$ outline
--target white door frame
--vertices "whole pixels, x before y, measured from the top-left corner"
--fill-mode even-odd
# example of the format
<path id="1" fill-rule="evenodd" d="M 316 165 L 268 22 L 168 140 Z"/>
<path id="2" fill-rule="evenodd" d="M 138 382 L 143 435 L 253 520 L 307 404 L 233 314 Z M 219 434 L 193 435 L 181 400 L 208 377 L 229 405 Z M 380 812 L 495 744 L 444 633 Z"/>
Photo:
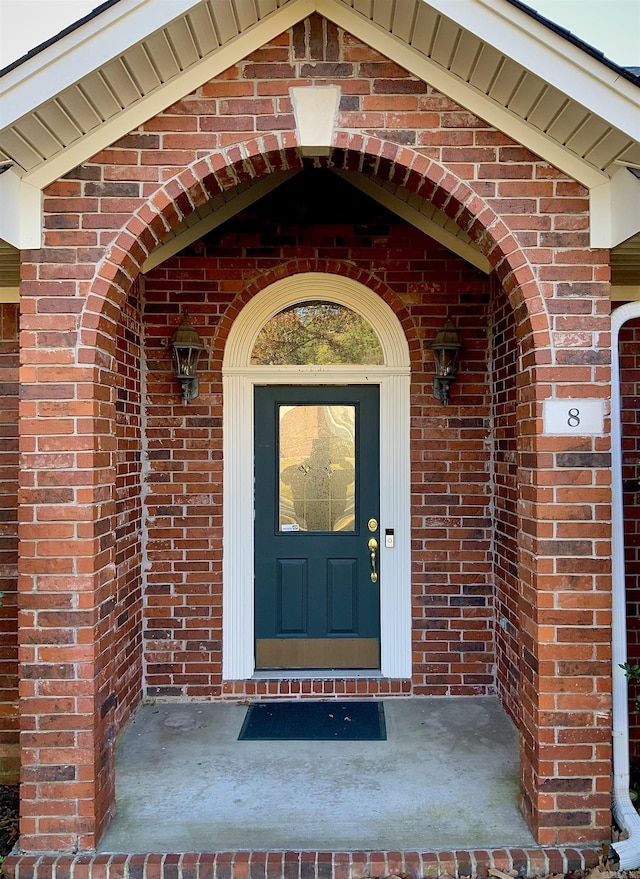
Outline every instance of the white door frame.
<path id="1" fill-rule="evenodd" d="M 380 389 L 380 494 L 381 674 L 388 678 L 411 678 L 411 575 L 410 560 L 409 349 L 404 332 L 392 309 L 370 289 L 355 280 L 327 273 L 303 273 L 281 279 L 258 293 L 241 311 L 230 330 L 223 363 L 223 680 L 251 679 L 255 671 L 254 648 L 254 435 L 253 402 L 255 385 L 292 384 L 378 384 Z M 252 366 L 250 360 L 255 338 L 266 321 L 289 305 L 312 300 L 334 301 L 357 312 L 370 323 L 379 337 L 385 361 L 383 366 Z M 395 546 L 385 549 L 383 535 L 390 528 L 394 530 Z"/>

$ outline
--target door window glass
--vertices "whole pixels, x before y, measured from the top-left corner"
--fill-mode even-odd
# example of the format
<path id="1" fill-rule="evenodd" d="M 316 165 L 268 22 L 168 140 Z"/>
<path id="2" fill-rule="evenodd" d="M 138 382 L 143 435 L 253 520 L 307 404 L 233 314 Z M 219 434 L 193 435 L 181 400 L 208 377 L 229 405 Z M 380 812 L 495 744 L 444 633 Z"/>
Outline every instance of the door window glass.
<path id="1" fill-rule="evenodd" d="M 378 365 L 384 363 L 383 351 L 375 331 L 365 319 L 347 307 L 331 302 L 309 301 L 288 307 L 271 318 L 263 327 L 256 339 L 251 358 L 252 365 L 328 365 L 355 364 Z"/>
<path id="2" fill-rule="evenodd" d="M 356 482 L 355 465 L 356 417 L 354 405 L 291 405 L 279 404 L 279 531 L 332 532 L 336 531 L 351 532 L 355 530 L 355 498 Z"/>

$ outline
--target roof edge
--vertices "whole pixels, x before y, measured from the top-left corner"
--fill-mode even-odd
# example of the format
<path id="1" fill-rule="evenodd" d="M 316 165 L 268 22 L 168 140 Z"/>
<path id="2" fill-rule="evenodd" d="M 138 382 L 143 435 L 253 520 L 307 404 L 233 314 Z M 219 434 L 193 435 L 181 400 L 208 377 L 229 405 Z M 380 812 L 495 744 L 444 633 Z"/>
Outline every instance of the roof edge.
<path id="1" fill-rule="evenodd" d="M 566 28 L 554 22 L 520 0 L 505 0 L 510 4 L 538 22 L 562 38 L 574 45 L 636 86 L 640 87 L 640 67 L 625 67 L 610 59 L 605 54 L 582 39 Z M 633 72 L 638 69 L 638 74 Z"/>
<path id="2" fill-rule="evenodd" d="M 35 47 L 3 68 L 0 68 L 0 78 L 17 68 L 73 32 L 94 19 L 109 8 L 122 1 L 120 0 L 104 0 L 104 2 L 82 17 L 48 39 Z"/>

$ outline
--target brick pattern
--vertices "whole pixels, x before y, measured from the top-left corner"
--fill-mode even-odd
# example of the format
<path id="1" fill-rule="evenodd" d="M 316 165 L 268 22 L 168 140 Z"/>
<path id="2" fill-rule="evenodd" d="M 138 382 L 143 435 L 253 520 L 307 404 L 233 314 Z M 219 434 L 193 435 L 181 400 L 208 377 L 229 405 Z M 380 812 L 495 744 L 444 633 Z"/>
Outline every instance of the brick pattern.
<path id="1" fill-rule="evenodd" d="M 124 876 L 130 879 L 253 879 L 363 879 L 398 876 L 407 879 L 465 879 L 488 879 L 493 869 L 511 873 L 522 878 L 566 874 L 591 868 L 599 863 L 600 851 L 586 848 L 550 848 L 510 849 L 473 850 L 414 852 L 371 852 L 259 851 L 207 853 L 121 854 L 58 856 L 11 856 L 2 864 L 6 879 L 120 879 Z"/>
<path id="2" fill-rule="evenodd" d="M 627 653 L 629 662 L 640 662 L 640 508 L 638 504 L 638 480 L 640 473 L 640 431 L 637 415 L 640 391 L 638 383 L 638 356 L 640 336 L 640 320 L 628 321 L 621 329 L 619 340 L 621 388 L 620 386 L 622 449 L 624 520 L 625 526 L 625 576 L 627 603 Z M 635 710 L 635 701 L 640 692 L 639 685 L 631 682 L 629 706 L 630 757 L 637 773 L 640 759 L 640 717 Z"/>
<path id="3" fill-rule="evenodd" d="M 116 333 L 115 432 L 117 441 L 115 489 L 115 563 L 116 573 L 115 592 L 103 636 L 105 647 L 113 657 L 103 676 L 105 696 L 101 703 L 103 716 L 112 711 L 115 729 L 121 729 L 142 696 L 142 630 L 143 580 L 142 571 L 145 543 L 142 489 L 144 465 L 141 358 L 142 350 L 140 307 L 140 285 L 136 282 L 121 313 Z"/>
<path id="4" fill-rule="evenodd" d="M 130 431 L 117 421 L 118 382 L 136 382 L 116 344 L 136 318 L 126 301 L 145 256 L 172 228 L 209 198 L 274 170 L 301 169 L 288 90 L 293 83 L 339 83 L 343 98 L 332 154 L 323 163 L 400 184 L 445 210 L 487 255 L 513 312 L 518 353 L 516 381 L 495 409 L 500 429 L 509 440 L 515 394 L 518 462 L 518 654 L 523 806 L 541 844 L 599 843 L 608 834 L 610 774 L 609 438 L 544 437 L 541 401 L 549 396 L 609 396 L 608 255 L 588 248 L 588 198 L 583 188 L 348 35 L 314 17 L 241 62 L 48 188 L 45 194 L 45 248 L 23 254 L 21 452 L 21 604 L 23 765 L 22 846 L 29 851 L 92 849 L 113 808 L 112 744 L 126 712 L 119 712 L 109 691 L 127 657 L 136 665 L 138 601 L 133 585 L 131 646 L 107 636 L 116 608 L 125 614 L 123 589 L 134 582 L 140 550 L 133 534 L 142 518 L 128 486 L 135 479 L 136 405 L 133 393 Z M 511 551 L 506 537 L 500 546 L 489 546 L 490 467 L 513 478 L 504 454 L 479 449 L 491 396 L 484 361 L 488 343 L 479 329 L 504 313 L 495 296 L 491 306 L 460 288 L 451 300 L 433 284 L 414 302 L 400 303 L 416 369 L 414 391 L 425 396 L 431 377 L 423 350 L 450 305 L 465 335 L 467 384 L 455 386 L 465 414 L 430 411 L 431 399 L 414 398 L 415 441 L 428 442 L 427 428 L 443 432 L 453 454 L 453 436 L 460 432 L 449 481 L 443 480 L 435 447 L 425 449 L 422 472 L 414 461 L 414 500 L 436 504 L 430 485 L 443 487 L 439 514 L 453 531 L 444 536 L 417 506 L 414 578 L 418 597 L 435 586 L 448 629 L 422 628 L 415 667 L 421 687 L 486 687 L 492 632 L 490 616 L 469 587 L 485 588 L 494 571 L 502 591 L 502 614 L 512 587 L 500 571 Z M 186 637 L 167 654 L 172 675 L 177 660 L 212 683 L 210 662 L 198 670 L 195 653 L 216 659 L 216 594 L 202 568 L 187 557 L 198 541 L 213 576 L 219 576 L 218 518 L 211 513 L 221 462 L 202 458 L 203 447 L 219 442 L 220 382 L 211 364 L 205 411 L 171 416 L 176 393 L 162 344 L 173 325 L 167 301 L 144 315 L 149 377 L 159 409 L 147 412 L 149 456 L 160 449 L 159 424 L 170 434 L 172 458 L 149 461 L 155 480 L 144 483 L 153 503 L 164 492 L 189 518 L 169 540 L 186 542 L 162 572 L 158 538 L 147 608 L 171 605 Z M 222 346 L 233 316 L 258 286 L 318 263 L 313 254 L 281 267 L 276 257 L 258 278 L 218 277 L 217 303 L 231 297 L 212 344 Z M 394 252 L 399 265 L 380 287 L 380 295 L 411 296 L 401 265 L 419 257 L 403 244 Z M 505 658 L 500 686 L 506 697 L 516 635 L 497 635 Z M 208 335 L 203 292 L 181 287 L 181 302 L 199 304 L 198 325 Z M 120 676 L 124 705 L 134 698 L 138 670 Z M 505 490 L 497 521 L 507 524 L 513 503 L 511 481 Z M 456 492 L 465 513 L 455 539 L 450 514 Z M 465 565 L 446 569 L 444 556 L 460 548 L 465 543 Z M 449 646 L 473 644 L 457 669 Z M 179 509 L 158 510 L 161 526 L 179 521 Z M 431 647 L 447 658 L 431 669 L 424 659 Z M 161 651 L 154 653 L 156 685 L 164 685 Z M 129 550 L 117 548 L 116 527 L 124 527 Z M 496 343 L 496 369 L 512 364 Z M 204 480 L 210 505 L 198 524 Z M 478 482 L 463 479 L 466 458 Z M 137 351 L 136 331 L 126 345 L 131 356 Z M 435 683 L 450 659 L 449 679 Z M 335 257 L 328 271 L 345 270 Z M 441 566 L 433 580 L 427 562 Z M 204 685 L 182 678 L 177 686 Z M 173 494 L 172 479 L 185 490 Z M 366 268 L 376 278 L 376 261 Z"/>
<path id="5" fill-rule="evenodd" d="M 0 782 L 16 783 L 19 773 L 18 709 L 17 584 L 18 544 L 17 535 L 18 445 L 18 305 L 13 303 L 0 303 L 0 394 L 2 398 L 2 410 L 0 414 L 0 594 L 1 615 L 0 630 Z"/>
<path id="6" fill-rule="evenodd" d="M 149 456 L 148 491 L 148 601 L 145 613 L 148 693 L 155 696 L 219 697 L 221 693 L 222 509 L 222 421 L 220 360 L 213 354 L 200 370 L 201 396 L 185 410 L 176 389 L 167 343 L 181 306 L 187 310 L 204 340 L 216 339 L 234 294 L 273 265 L 300 264 L 305 254 L 314 254 L 313 268 L 339 262 L 365 270 L 375 262 L 377 283 L 387 286 L 397 309 L 403 308 L 423 349 L 415 358 L 412 393 L 412 526 L 414 610 L 414 673 L 411 692 L 417 695 L 485 694 L 494 692 L 493 593 L 491 573 L 490 452 L 485 441 L 490 432 L 486 329 L 491 286 L 484 276 L 434 242 L 369 202 L 355 224 L 326 224 L 292 218 L 286 227 L 271 200 L 266 200 L 198 244 L 198 255 L 187 252 L 148 274 L 145 284 L 145 321 L 149 367 L 147 383 Z M 463 365 L 446 413 L 432 395 L 433 359 L 428 347 L 446 317 L 448 308 L 465 342 Z M 291 201 L 306 201 L 303 183 Z M 380 683 L 373 681 L 365 692 L 380 693 Z M 292 692 L 287 681 L 277 687 L 282 695 Z M 339 190 L 327 200 L 349 197 Z M 243 692 L 252 692 L 252 684 L 241 685 Z M 396 257 L 404 245 L 406 258 Z"/>
<path id="7" fill-rule="evenodd" d="M 518 371 L 519 353 L 513 312 L 502 288 L 496 284 L 491 328 L 493 354 L 491 378 L 491 394 L 493 409 L 493 456 L 491 478 L 492 485 L 494 541 L 493 552 L 495 595 L 496 682 L 502 704 L 520 729 L 519 703 L 520 663 L 519 639 L 518 558 L 518 487 L 517 468 L 518 464 L 516 406 L 516 378 Z"/>

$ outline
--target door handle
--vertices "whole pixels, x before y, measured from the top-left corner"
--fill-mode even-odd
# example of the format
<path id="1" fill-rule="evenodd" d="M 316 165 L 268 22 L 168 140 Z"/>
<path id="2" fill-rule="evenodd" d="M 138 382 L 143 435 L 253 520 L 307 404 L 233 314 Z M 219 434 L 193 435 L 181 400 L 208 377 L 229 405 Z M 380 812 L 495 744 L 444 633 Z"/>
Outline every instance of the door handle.
<path id="1" fill-rule="evenodd" d="M 377 555 L 378 543 L 376 539 L 372 537 L 368 542 L 368 548 L 370 552 L 371 568 L 371 575 L 370 575 L 372 583 L 376 583 L 378 579 L 378 576 L 376 568 L 376 561 Z"/>

